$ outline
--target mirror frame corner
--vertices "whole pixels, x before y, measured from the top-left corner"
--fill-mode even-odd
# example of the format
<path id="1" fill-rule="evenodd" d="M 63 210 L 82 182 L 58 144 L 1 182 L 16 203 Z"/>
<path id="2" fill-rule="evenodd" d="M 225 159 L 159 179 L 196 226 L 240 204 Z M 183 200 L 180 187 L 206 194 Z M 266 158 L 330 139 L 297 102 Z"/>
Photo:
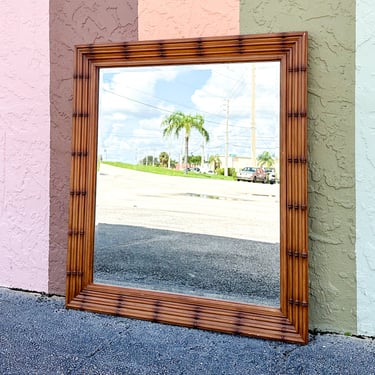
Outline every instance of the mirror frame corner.
<path id="1" fill-rule="evenodd" d="M 86 45 L 76 46 L 75 52 L 71 168 L 70 197 L 66 289 L 66 307 L 184 326 L 303 344 L 308 342 L 308 265 L 307 204 L 307 32 L 286 33 L 181 39 Z M 280 308 L 241 303 L 163 292 L 128 288 L 93 283 L 93 261 L 95 213 L 96 166 L 99 76 L 99 68 L 114 67 L 193 64 L 227 62 L 258 62 L 263 61 L 280 61 L 280 178 L 282 182 L 280 190 Z"/>

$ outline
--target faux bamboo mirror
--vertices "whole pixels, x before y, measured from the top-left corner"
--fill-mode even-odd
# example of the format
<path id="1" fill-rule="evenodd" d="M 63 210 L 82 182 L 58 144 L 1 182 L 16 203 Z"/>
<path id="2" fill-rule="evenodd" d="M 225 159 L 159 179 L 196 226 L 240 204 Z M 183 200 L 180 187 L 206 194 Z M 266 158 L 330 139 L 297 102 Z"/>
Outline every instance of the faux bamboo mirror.
<path id="1" fill-rule="evenodd" d="M 303 343 L 307 342 L 308 333 L 307 236 L 306 95 L 307 33 L 291 33 L 77 46 L 75 62 L 71 189 L 66 303 L 67 307 L 224 332 Z"/>

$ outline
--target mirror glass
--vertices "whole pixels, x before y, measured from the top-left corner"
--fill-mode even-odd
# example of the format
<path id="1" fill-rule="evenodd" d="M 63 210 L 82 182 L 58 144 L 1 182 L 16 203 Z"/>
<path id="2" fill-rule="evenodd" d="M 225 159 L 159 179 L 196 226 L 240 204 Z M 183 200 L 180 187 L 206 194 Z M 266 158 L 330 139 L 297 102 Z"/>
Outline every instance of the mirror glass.
<path id="1" fill-rule="evenodd" d="M 98 120 L 97 172 L 94 259 L 94 283 L 171 292 L 271 306 L 280 306 L 280 179 L 279 153 L 280 103 L 280 62 L 237 63 L 100 68 Z"/>

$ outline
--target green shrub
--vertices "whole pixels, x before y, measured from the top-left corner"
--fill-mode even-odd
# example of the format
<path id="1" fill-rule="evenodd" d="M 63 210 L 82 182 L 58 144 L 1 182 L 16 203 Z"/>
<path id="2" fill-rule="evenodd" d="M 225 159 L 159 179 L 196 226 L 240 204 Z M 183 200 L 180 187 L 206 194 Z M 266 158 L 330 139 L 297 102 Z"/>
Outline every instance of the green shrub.
<path id="1" fill-rule="evenodd" d="M 234 179 L 236 176 L 236 172 L 234 168 L 228 168 L 228 176 L 232 176 Z M 216 174 L 219 175 L 224 176 L 224 168 L 217 168 L 215 171 Z"/>

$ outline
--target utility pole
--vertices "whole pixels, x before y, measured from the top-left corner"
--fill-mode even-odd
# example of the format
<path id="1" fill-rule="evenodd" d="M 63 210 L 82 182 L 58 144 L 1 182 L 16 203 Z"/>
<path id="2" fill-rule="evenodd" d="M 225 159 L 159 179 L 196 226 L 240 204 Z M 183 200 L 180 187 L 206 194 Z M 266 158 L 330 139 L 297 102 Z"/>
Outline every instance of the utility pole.
<path id="1" fill-rule="evenodd" d="M 252 70 L 252 87 L 251 108 L 251 145 L 252 157 L 252 161 L 254 168 L 256 165 L 256 130 L 255 109 L 255 63 L 251 64 Z"/>
<path id="2" fill-rule="evenodd" d="M 229 110 L 229 99 L 227 99 L 226 102 L 226 120 L 225 139 L 225 159 L 224 172 L 224 176 L 228 176 L 228 149 L 229 143 L 228 134 Z"/>

